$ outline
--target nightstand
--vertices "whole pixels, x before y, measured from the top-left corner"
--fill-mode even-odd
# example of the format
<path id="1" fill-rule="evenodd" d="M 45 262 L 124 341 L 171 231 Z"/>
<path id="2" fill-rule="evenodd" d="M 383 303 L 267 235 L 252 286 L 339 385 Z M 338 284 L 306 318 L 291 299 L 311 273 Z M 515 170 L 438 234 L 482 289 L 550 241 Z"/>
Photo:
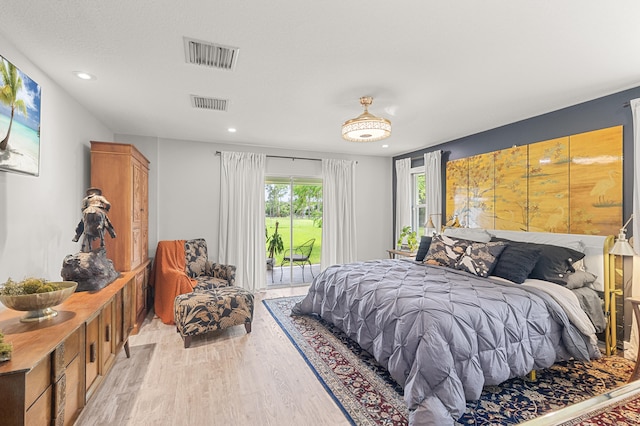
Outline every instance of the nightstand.
<path id="1" fill-rule="evenodd" d="M 391 259 L 399 257 L 414 257 L 416 256 L 416 252 L 405 251 L 392 249 L 388 249 L 390 250 L 387 250 L 390 259 Z"/>

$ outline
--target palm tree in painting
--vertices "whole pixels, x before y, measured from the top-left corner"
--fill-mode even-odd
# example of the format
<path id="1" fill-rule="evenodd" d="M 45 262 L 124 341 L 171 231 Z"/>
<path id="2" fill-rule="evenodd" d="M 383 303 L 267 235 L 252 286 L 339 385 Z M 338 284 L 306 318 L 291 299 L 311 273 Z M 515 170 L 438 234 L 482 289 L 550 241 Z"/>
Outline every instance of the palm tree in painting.
<path id="1" fill-rule="evenodd" d="M 6 150 L 12 126 L 14 116 L 16 108 L 26 116 L 27 112 L 25 104 L 23 100 L 17 98 L 18 91 L 22 88 L 23 82 L 15 66 L 7 61 L 0 60 L 0 72 L 2 76 L 2 81 L 3 85 L 0 88 L 0 102 L 10 107 L 11 110 L 10 121 L 6 136 L 4 138 L 0 143 L 0 150 Z"/>

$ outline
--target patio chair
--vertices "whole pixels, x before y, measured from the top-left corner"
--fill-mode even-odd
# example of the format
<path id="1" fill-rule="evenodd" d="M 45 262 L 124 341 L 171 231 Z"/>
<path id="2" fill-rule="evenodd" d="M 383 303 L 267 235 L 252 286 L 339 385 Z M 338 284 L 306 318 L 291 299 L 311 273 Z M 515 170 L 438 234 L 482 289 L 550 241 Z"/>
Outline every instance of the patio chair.
<path id="1" fill-rule="evenodd" d="M 282 269 L 283 265 L 287 263 L 292 264 L 296 264 L 302 266 L 302 277 L 304 281 L 304 269 L 306 264 L 309 264 L 312 276 L 314 278 L 312 267 L 310 260 L 310 256 L 312 252 L 315 239 L 316 238 L 312 238 L 301 245 L 292 248 L 286 251 L 281 264 L 281 276 L 280 281 L 282 281 L 283 272 Z"/>

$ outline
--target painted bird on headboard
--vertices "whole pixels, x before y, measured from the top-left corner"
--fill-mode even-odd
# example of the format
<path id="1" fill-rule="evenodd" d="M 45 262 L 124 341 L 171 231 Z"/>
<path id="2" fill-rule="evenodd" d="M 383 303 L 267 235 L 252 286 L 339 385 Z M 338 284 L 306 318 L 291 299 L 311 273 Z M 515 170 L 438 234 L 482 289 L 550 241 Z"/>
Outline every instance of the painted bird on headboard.
<path id="1" fill-rule="evenodd" d="M 612 175 L 616 173 L 613 169 L 608 172 L 608 178 L 601 179 L 595 184 L 589 195 L 598 197 L 598 203 L 602 204 L 605 203 L 605 196 L 608 191 L 616 186 L 616 184 Z"/>

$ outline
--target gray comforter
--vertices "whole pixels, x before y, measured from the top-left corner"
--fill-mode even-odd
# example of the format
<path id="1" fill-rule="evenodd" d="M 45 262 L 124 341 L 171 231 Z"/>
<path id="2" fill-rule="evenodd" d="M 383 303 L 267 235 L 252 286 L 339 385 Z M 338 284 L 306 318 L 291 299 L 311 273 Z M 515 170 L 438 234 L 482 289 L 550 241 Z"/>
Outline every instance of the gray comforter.
<path id="1" fill-rule="evenodd" d="M 466 400 L 477 400 L 480 396 L 483 386 L 500 383 L 510 378 L 525 375 L 532 370 L 545 368 L 562 359 L 575 358 L 585 360 L 601 356 L 599 350 L 570 323 L 561 307 L 543 291 L 478 278 L 460 271 L 399 260 L 380 260 L 328 267 L 314 280 L 306 297 L 294 306 L 292 314 L 317 314 L 342 330 L 378 361 L 404 389 L 404 397 L 410 412 L 410 425 L 450 425 L 464 413 Z"/>

